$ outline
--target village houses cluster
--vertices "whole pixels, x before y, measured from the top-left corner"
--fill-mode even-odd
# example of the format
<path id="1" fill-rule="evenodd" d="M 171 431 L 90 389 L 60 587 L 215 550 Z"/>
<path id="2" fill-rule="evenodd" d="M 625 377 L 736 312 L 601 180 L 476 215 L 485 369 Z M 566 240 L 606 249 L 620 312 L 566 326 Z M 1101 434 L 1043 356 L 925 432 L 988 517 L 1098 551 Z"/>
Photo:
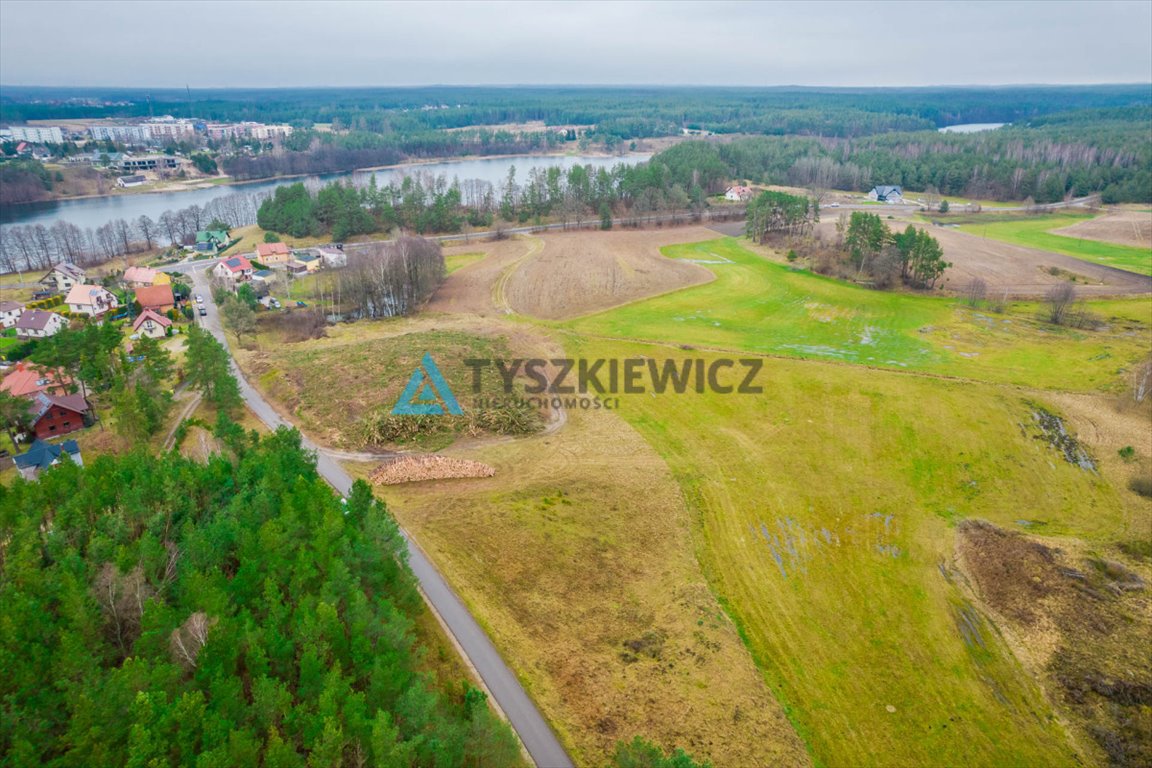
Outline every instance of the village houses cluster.
<path id="1" fill-rule="evenodd" d="M 186 287 L 176 292 L 173 277 L 180 275 L 145 266 L 129 266 L 116 277 L 96 278 L 74 264 L 64 262 L 54 265 L 38 282 L 31 302 L 0 300 L 0 332 L 22 343 L 46 339 L 77 323 L 122 322 L 131 329 L 124 348 L 131 355 L 132 341 L 144 337 L 160 339 L 174 334 L 182 314 L 189 319 L 207 314 L 202 302 L 192 303 Z M 0 361 L 0 390 L 28 401 L 28 416 L 24 421 L 25 435 L 33 442 L 27 451 L 13 458 L 17 467 L 30 479 L 65 455 L 76 461 L 81 461 L 77 441 L 47 442 L 94 424 L 93 410 L 78 385 L 60 370 L 19 361 L 14 364 Z M 249 284 L 265 307 L 281 306 L 270 294 L 275 281 L 302 277 L 321 269 L 345 267 L 348 259 L 341 245 L 294 249 L 283 243 L 260 243 L 252 253 L 231 255 L 220 254 L 238 242 L 225 230 L 198 231 L 195 245 L 186 248 L 192 263 L 208 258 L 221 257 L 209 270 L 215 284 L 233 291 L 240 285 Z"/>

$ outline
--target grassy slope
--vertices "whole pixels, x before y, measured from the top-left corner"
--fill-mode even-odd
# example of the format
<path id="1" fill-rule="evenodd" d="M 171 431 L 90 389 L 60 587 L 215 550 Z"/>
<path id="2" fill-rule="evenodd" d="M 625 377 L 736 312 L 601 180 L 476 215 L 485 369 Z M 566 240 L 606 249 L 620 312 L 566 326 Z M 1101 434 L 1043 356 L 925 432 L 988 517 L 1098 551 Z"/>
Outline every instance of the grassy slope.
<path id="1" fill-rule="evenodd" d="M 699 553 L 713 586 L 742 628 L 751 650 L 818 761 L 830 765 L 930 765 L 946 753 L 953 764 L 1050 765 L 1070 763 L 1069 750 L 1038 692 L 987 627 L 983 633 L 987 649 L 967 648 L 957 627 L 956 611 L 964 605 L 963 593 L 938 570 L 954 549 L 953 521 L 978 516 L 1014 527 L 1017 519 L 1042 520 L 1052 533 L 1088 530 L 1097 537 L 1115 536 L 1129 522 L 1111 486 L 1061 461 L 1055 452 L 1019 430 L 1029 417 L 1021 395 L 997 388 L 795 361 L 773 360 L 765 371 L 766 394 L 758 396 L 629 397 L 619 410 L 668 460 L 698 521 Z M 625 343 L 591 341 L 576 351 L 592 357 L 653 354 L 651 348 Z"/>
<path id="2" fill-rule="evenodd" d="M 1111 383 L 1117 370 L 1147 355 L 1147 338 L 1130 332 L 1139 327 L 1133 319 L 1117 318 L 1106 332 L 1087 333 L 1054 328 L 1039 320 L 1039 307 L 1021 303 L 1004 315 L 989 315 L 966 308 L 958 302 L 935 297 L 874 291 L 769 262 L 743 248 L 734 237 L 719 240 L 672 246 L 663 250 L 668 256 L 709 262 L 725 259 L 733 263 L 705 264 L 718 275 L 713 282 L 571 322 L 565 325 L 581 335 L 641 339 L 665 339 L 672 342 L 773 355 L 828 360 L 1041 387 L 1091 391 Z M 1099 303 L 1096 309 L 1111 319 L 1108 303 Z"/>
<path id="3" fill-rule="evenodd" d="M 363 448 L 357 426 L 365 416 L 391 409 L 426 351 L 439 363 L 449 386 L 466 408 L 471 400 L 471 373 L 462 365 L 443 366 L 444 361 L 482 358 L 507 357 L 507 346 L 500 338 L 485 338 L 451 330 L 405 333 L 403 321 L 390 321 L 364 326 L 340 326 L 330 329 L 329 337 L 306 344 L 285 344 L 266 337 L 258 354 L 238 350 L 243 366 L 259 389 L 292 411 L 302 429 L 329 444 L 352 448 Z M 417 447 L 433 450 L 449 444 L 457 436 L 447 432 L 427 436 L 417 441 Z M 374 331 L 392 329 L 396 335 L 359 335 L 364 328 Z"/>
<path id="4" fill-rule="evenodd" d="M 956 520 L 976 516 L 1019 529 L 1021 520 L 1044 522 L 1046 533 L 1104 540 L 1132 537 L 1147 521 L 1112 484 L 1068 464 L 1029 432 L 1029 395 L 1011 387 L 869 370 L 862 367 L 776 359 L 767 363 L 761 396 L 626 396 L 620 411 L 668 461 L 696 515 L 699 553 L 714 588 L 742 627 L 748 645 L 818 761 L 828 765 L 887 764 L 952 764 L 1051 765 L 1074 763 L 1072 750 L 1038 689 L 987 624 L 981 625 L 982 644 L 966 642 L 958 628 L 966 594 L 948 575 Z M 717 282 L 572 322 L 571 352 L 585 357 L 702 354 L 675 350 L 680 343 L 806 355 L 816 346 L 840 351 L 839 359 L 863 327 L 870 327 L 884 357 L 913 369 L 1046 387 L 1097 389 L 1115 382 L 1116 371 L 1148 350 L 1147 320 L 1130 343 L 1110 338 L 1105 354 L 1093 334 L 1050 334 L 1032 319 L 1034 308 L 1022 307 L 1008 318 L 984 318 L 944 300 L 876 293 L 790 271 L 747 254 L 732 240 L 666 248 L 667 255 L 708 259 L 718 254 L 736 263 L 712 265 Z M 980 364 L 945 349 L 945 339 L 981 345 Z M 1115 317 L 1138 319 L 1147 299 L 1116 303 Z M 669 342 L 664 348 L 605 338 L 627 336 Z M 926 322 L 945 330 L 920 334 Z"/>
<path id="5" fill-rule="evenodd" d="M 1152 251 L 1142 248 L 1060 235 L 1049 231 L 1072 225 L 1083 220 L 1085 216 L 1069 215 L 1030 217 L 1014 221 L 1004 221 L 985 224 L 976 223 L 961 225 L 960 230 L 1006 242 L 1053 252 L 1141 274 L 1152 275 Z"/>

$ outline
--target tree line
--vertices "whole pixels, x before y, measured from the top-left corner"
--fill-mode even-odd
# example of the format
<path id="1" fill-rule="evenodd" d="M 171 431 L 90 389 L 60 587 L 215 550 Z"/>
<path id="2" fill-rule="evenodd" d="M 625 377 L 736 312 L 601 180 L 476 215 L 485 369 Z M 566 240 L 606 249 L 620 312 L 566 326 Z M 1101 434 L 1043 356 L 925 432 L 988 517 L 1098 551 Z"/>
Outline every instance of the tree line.
<path id="1" fill-rule="evenodd" d="M 37 224 L 5 226 L 0 241 L 0 271 L 8 273 L 32 269 L 48 269 L 62 261 L 84 266 L 98 265 L 130 254 L 151 251 L 161 247 L 194 243 L 196 232 L 205 229 L 231 229 L 255 223 L 257 210 L 267 193 L 234 193 L 211 200 L 203 206 L 195 205 L 180 209 L 165 211 L 156 219 L 143 215 L 131 220 L 118 218 L 98 227 L 82 229 L 73 223 L 59 219 L 51 225 Z"/>
<path id="2" fill-rule="evenodd" d="M 440 86 L 415 88 L 198 89 L 191 92 L 192 104 L 185 89 L 163 89 L 6 87 L 3 119 L 14 123 L 35 119 L 118 118 L 148 116 L 154 109 L 216 121 L 286 122 L 305 128 L 317 123 L 330 124 L 334 129 L 386 134 L 411 135 L 446 129 L 542 121 L 550 125 L 580 124 L 610 131 L 622 139 L 677 133 L 685 126 L 720 132 L 806 133 L 812 135 L 850 137 L 885 131 L 933 128 L 960 123 L 1027 122 L 1047 114 L 1148 103 L 1147 86 L 1093 86 L 1050 87 L 886 88 L 853 89 L 780 87 L 561 87 L 537 86 L 510 88 Z"/>
<path id="3" fill-rule="evenodd" d="M 840 189 L 863 192 L 878 184 L 892 184 L 919 191 L 935 188 L 942 194 L 994 200 L 1032 200 L 1042 203 L 1057 202 L 1071 196 L 1101 193 L 1105 202 L 1152 202 L 1152 142 L 1147 141 L 1147 126 L 1152 117 L 1152 109 L 1140 107 L 1116 110 L 1090 118 L 1071 118 L 1030 127 L 1014 127 L 972 134 L 896 133 L 853 139 L 798 137 L 763 137 L 740 139 L 722 145 L 699 142 L 693 153 L 695 166 L 707 174 L 773 184 L 789 184 L 817 190 Z"/>

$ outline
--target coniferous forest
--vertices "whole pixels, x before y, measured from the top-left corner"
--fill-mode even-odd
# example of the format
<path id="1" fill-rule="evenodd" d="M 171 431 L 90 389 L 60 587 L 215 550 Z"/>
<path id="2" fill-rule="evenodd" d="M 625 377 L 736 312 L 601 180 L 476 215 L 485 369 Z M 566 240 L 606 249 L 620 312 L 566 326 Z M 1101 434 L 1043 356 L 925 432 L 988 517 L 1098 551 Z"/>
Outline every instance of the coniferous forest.
<path id="1" fill-rule="evenodd" d="M 121 457 L 101 456 L 82 468 L 67 464 L 44 474 L 38 482 L 0 486 L 0 692 L 0 750 L 9 766 L 258 766 L 351 765 L 407 766 L 519 765 L 519 747 L 507 726 L 493 715 L 482 693 L 462 683 L 447 691 L 425 672 L 413 625 L 423 607 L 396 523 L 361 481 L 344 504 L 320 478 L 296 431 L 283 430 L 260 439 L 223 420 L 217 427 L 230 448 L 204 464 L 172 453 L 154 457 L 142 451 Z"/>

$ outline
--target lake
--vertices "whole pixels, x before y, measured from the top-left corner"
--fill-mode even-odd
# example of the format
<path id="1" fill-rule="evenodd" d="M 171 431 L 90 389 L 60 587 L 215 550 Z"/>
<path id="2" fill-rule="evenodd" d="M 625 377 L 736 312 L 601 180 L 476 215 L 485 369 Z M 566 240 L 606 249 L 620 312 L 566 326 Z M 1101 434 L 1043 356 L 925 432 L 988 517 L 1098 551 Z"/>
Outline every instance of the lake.
<path id="1" fill-rule="evenodd" d="M 82 229 L 99 227 L 110 221 L 122 218 L 131 221 L 144 214 L 156 221 L 164 211 L 204 205 L 211 200 L 235 193 L 263 193 L 284 185 L 306 180 L 301 178 L 280 178 L 195 189 L 32 203 L 0 207 L 0 238 L 7 226 L 33 224 L 49 226 L 59 220 L 69 221 Z M 518 183 L 523 184 L 531 167 L 554 167 L 569 168 L 578 164 L 601 168 L 623 163 L 631 165 L 647 160 L 651 153 L 634 153 L 616 157 L 581 155 L 549 156 L 515 156 L 479 159 L 465 159 L 431 163 L 410 164 L 372 171 L 359 171 L 312 177 L 307 179 L 320 182 L 344 179 L 354 180 L 356 184 L 367 184 L 372 174 L 381 186 L 415 173 L 440 175 L 461 180 L 478 179 L 497 185 L 505 179 L 511 166 L 516 165 Z"/>
<path id="2" fill-rule="evenodd" d="M 997 129 L 1009 124 L 1005 123 L 974 123 L 972 124 L 961 124 L 939 128 L 938 131 L 942 133 L 974 133 Z"/>

